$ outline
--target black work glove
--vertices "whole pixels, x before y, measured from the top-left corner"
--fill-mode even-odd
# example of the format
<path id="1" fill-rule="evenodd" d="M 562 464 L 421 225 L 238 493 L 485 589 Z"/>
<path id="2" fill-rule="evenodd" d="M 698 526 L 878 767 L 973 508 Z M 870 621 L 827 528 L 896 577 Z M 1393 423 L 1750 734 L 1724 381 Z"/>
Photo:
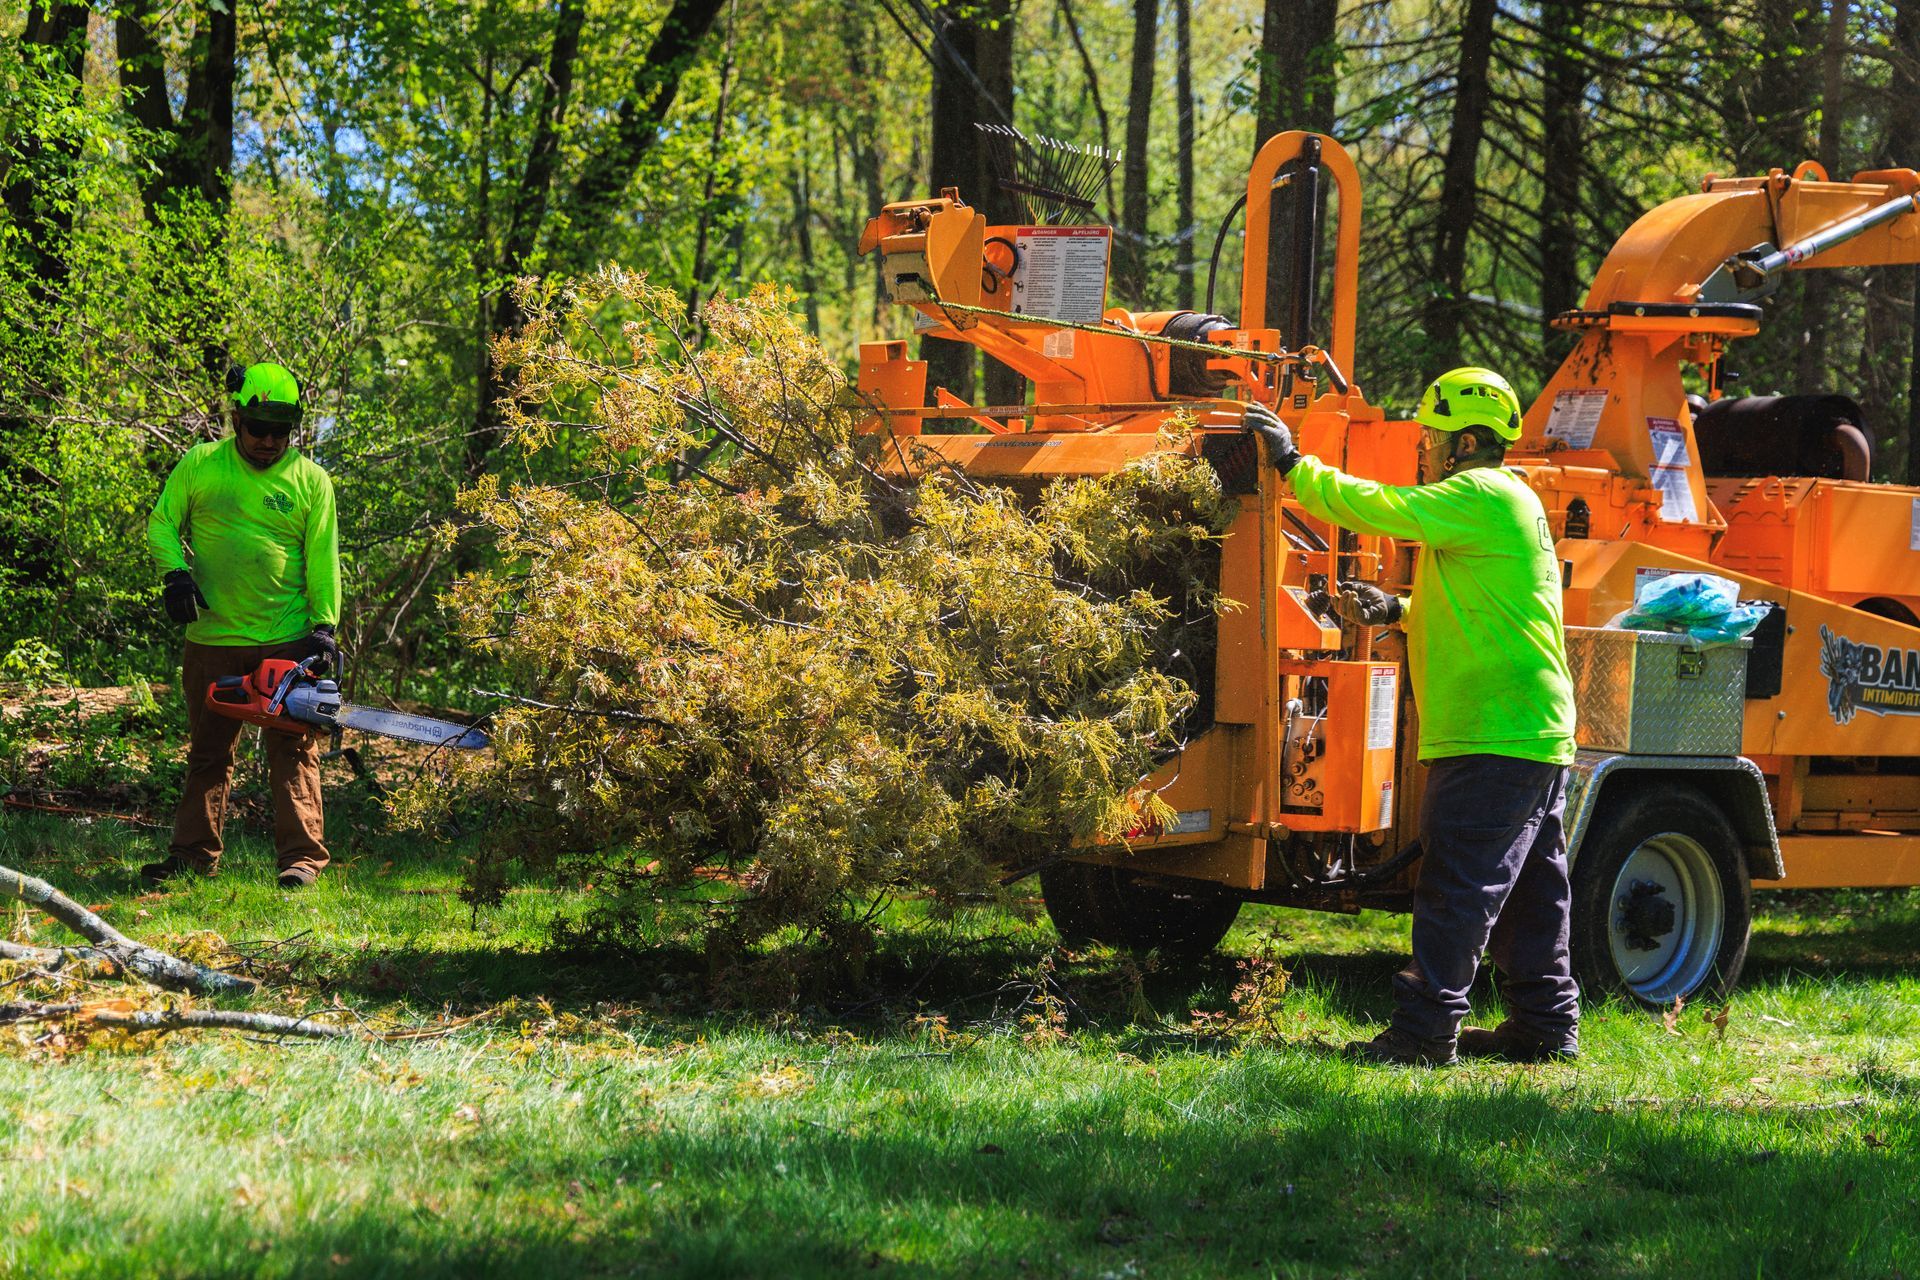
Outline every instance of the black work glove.
<path id="1" fill-rule="evenodd" d="M 311 675 L 323 675 L 337 667 L 339 662 L 339 649 L 334 634 L 334 625 L 325 623 L 315 625 L 308 636 L 296 642 L 293 655 L 296 660 L 315 658 L 321 659 L 308 668 Z"/>
<path id="2" fill-rule="evenodd" d="M 1355 582 L 1341 582 L 1337 597 L 1324 590 L 1315 590 L 1307 595 L 1306 602 L 1316 614 L 1332 613 L 1349 622 L 1372 626 L 1389 626 L 1399 621 L 1403 614 L 1403 603 L 1400 598 L 1370 584 Z"/>
<path id="3" fill-rule="evenodd" d="M 198 587 L 189 571 L 181 569 L 168 572 L 163 579 L 163 599 L 165 611 L 172 622 L 182 625 L 189 624 L 197 620 L 199 608 L 208 607 L 208 602 Z"/>
<path id="4" fill-rule="evenodd" d="M 1270 407 L 1257 403 L 1249 403 L 1243 413 L 1243 432 L 1260 435 L 1267 443 L 1270 460 L 1283 477 L 1288 474 L 1301 457 L 1288 427 Z"/>
<path id="5" fill-rule="evenodd" d="M 1327 606 L 1340 617 L 1355 624 L 1379 627 L 1389 626 L 1399 621 L 1403 613 L 1403 604 L 1399 597 L 1370 584 L 1359 582 L 1340 582 L 1338 595 L 1327 599 Z M 1326 599 L 1325 592 L 1317 594 Z"/>

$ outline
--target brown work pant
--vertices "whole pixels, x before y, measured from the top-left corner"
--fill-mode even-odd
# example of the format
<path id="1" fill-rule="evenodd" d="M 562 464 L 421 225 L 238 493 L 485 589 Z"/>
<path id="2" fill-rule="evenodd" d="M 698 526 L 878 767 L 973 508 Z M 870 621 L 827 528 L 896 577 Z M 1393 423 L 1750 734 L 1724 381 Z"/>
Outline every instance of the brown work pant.
<path id="1" fill-rule="evenodd" d="M 218 677 L 251 673 L 265 658 L 293 656 L 293 646 L 210 646 L 186 642 L 183 660 L 182 690 L 187 702 L 190 732 L 185 781 L 171 840 L 171 854 L 192 867 L 210 871 L 217 866 L 223 847 L 221 833 L 227 807 L 235 743 L 244 723 L 208 710 L 204 704 L 207 688 Z M 330 860 L 325 845 L 317 734 L 295 735 L 264 727 L 259 731 L 267 758 L 272 795 L 278 868 L 319 872 Z"/>

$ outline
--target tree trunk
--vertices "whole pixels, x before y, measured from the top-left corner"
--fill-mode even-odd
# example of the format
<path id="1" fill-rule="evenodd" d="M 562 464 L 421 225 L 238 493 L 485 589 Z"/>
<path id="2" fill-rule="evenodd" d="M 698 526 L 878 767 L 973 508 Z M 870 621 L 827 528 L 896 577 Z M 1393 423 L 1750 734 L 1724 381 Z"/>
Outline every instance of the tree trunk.
<path id="1" fill-rule="evenodd" d="M 498 403 L 508 390 L 509 373 L 495 364 L 489 348 L 491 335 L 516 329 L 522 319 L 512 286 L 531 258 L 549 207 L 558 152 L 579 51 L 585 10 L 581 0 L 560 0 L 533 137 L 513 203 L 490 302 L 482 307 L 489 320 L 482 338 L 480 391 L 476 403 L 476 423 L 466 443 L 466 469 L 469 476 L 479 475 L 502 431 Z M 489 120 L 492 106 L 490 92 L 483 109 Z M 488 182 L 483 178 L 483 200 Z"/>
<path id="2" fill-rule="evenodd" d="M 1125 152 L 1122 164 L 1122 214 L 1115 247 L 1115 283 L 1120 303 L 1142 308 L 1147 290 L 1149 215 L 1148 204 L 1149 147 L 1159 0 L 1135 0 Z"/>
<path id="3" fill-rule="evenodd" d="M 1012 121 L 1013 105 L 1016 0 L 999 0 L 985 9 L 992 21 L 981 33 L 977 71 L 993 105 L 982 105 L 980 119 Z M 1021 208 L 1013 193 L 1003 190 L 995 179 L 988 156 L 983 148 L 979 155 L 981 203 L 991 225 L 1016 224 L 1022 220 Z M 1026 378 L 992 357 L 983 355 L 983 395 L 989 404 L 1016 404 L 1026 400 Z"/>
<path id="4" fill-rule="evenodd" d="M 64 328 L 63 302 L 71 267 L 69 255 L 74 203 L 66 188 L 79 157 L 78 143 L 66 137 L 48 140 L 29 134 L 18 139 L 18 150 L 0 197 L 8 219 L 20 232 L 19 249 L 28 273 L 27 289 L 38 344 L 13 354 L 29 371 L 20 384 L 0 391 L 0 459 L 0 559 L 25 583 L 39 584 L 57 600 L 71 574 L 46 530 L 51 527 L 28 514 L 37 508 L 50 511 L 61 499 L 56 484 L 28 459 L 23 437 L 39 421 L 42 431 L 50 431 L 36 405 L 62 393 L 55 354 Z M 82 93 L 87 45 L 88 9 L 85 4 L 30 5 L 21 42 L 31 54 L 50 50 L 52 66 L 66 79 L 65 100 L 76 105 Z"/>
<path id="5" fill-rule="evenodd" d="M 1898 0 L 1894 22 L 1892 82 L 1889 103 L 1888 137 L 1901 149 L 1910 149 L 1920 137 L 1920 0 Z M 1907 485 L 1920 485 L 1920 266 L 1903 273 L 1907 277 L 1912 297 L 1908 305 L 1909 339 L 1904 433 L 1905 456 L 1903 473 Z M 1911 153 L 1899 158 L 1907 164 L 1915 163 Z"/>
<path id="6" fill-rule="evenodd" d="M 887 201 L 882 181 L 880 155 L 876 139 L 879 127 L 872 96 L 862 96 L 849 124 L 849 149 L 852 175 L 864 193 L 867 217 L 876 216 Z M 847 69 L 852 83 L 864 85 L 871 83 L 865 43 L 871 33 L 860 24 L 843 24 L 841 29 L 847 57 Z M 887 306 L 881 254 L 870 254 L 873 289 L 871 316 L 872 325 L 877 329 L 884 325 Z M 848 292 L 850 305 L 853 296 L 855 263 L 848 255 Z"/>
<path id="7" fill-rule="evenodd" d="M 1333 132 L 1339 62 L 1338 27 L 1338 0 L 1266 0 L 1262 24 L 1257 95 L 1255 151 L 1276 133 L 1296 129 L 1328 134 Z"/>
<path id="8" fill-rule="evenodd" d="M 1012 5 L 1010 0 L 988 0 L 984 3 L 952 4 L 939 8 L 932 50 L 931 136 L 928 171 L 930 195 L 953 186 L 992 223 L 1010 221 L 1012 216 L 990 172 L 976 122 L 1004 123 L 1011 119 Z M 921 357 L 928 362 L 928 395 L 940 386 L 970 401 L 976 388 L 976 349 L 966 343 L 929 338 L 921 343 Z"/>
<path id="9" fill-rule="evenodd" d="M 804 309 L 809 332 L 817 341 L 822 335 L 818 297 L 820 283 L 813 237 L 813 211 L 810 166 L 810 149 L 803 142 L 795 158 L 791 190 L 794 216 L 793 227 L 799 266 Z"/>
<path id="10" fill-rule="evenodd" d="M 475 310 L 474 422 L 477 430 L 489 422 L 487 408 L 493 401 L 491 341 L 493 314 L 497 294 L 492 207 L 493 129 L 496 107 L 495 65 L 496 51 L 490 43 L 480 58 L 481 115 L 479 128 L 475 206 L 475 231 L 471 254 L 476 303 Z M 471 443 L 466 447 L 468 468 L 474 466 Z"/>
<path id="11" fill-rule="evenodd" d="M 120 80 L 130 115 L 161 139 L 153 169 L 142 178 L 142 197 L 150 218 L 177 206 L 186 192 L 197 191 L 216 214 L 224 217 L 229 197 L 232 154 L 236 30 L 233 7 L 222 0 L 205 0 L 191 41 L 185 93 L 179 118 L 173 117 L 163 51 L 149 28 L 159 17 L 153 5 L 139 5 L 117 15 L 115 28 Z"/>
<path id="12" fill-rule="evenodd" d="M 22 137 L 1 198 L 13 225 L 24 232 L 21 248 L 32 278 L 31 295 L 36 304 L 47 305 L 61 293 L 69 274 L 68 244 L 73 222 L 72 204 L 65 199 L 50 198 L 42 183 L 50 168 L 70 169 L 78 158 L 78 146 L 67 138 L 52 142 L 33 135 Z M 70 84 L 69 102 L 79 99 L 87 47 L 88 6 L 65 3 L 44 6 L 29 2 L 26 24 L 20 42 L 31 51 L 53 50 L 53 64 Z"/>
<path id="13" fill-rule="evenodd" d="M 708 268 L 707 249 L 716 213 L 716 193 L 723 165 L 722 155 L 725 123 L 728 115 L 734 68 L 735 6 L 730 4 L 726 39 L 721 63 L 717 96 L 709 133 L 707 165 L 697 223 L 690 276 L 686 294 L 686 321 L 690 330 L 696 326 Z"/>
<path id="14" fill-rule="evenodd" d="M 1194 180 L 1195 114 L 1191 59 L 1191 0 L 1172 0 L 1175 16 L 1176 48 L 1176 99 L 1178 148 L 1176 166 L 1176 201 L 1178 230 L 1175 237 L 1177 308 L 1190 311 L 1195 305 L 1195 250 L 1198 234 L 1195 218 Z"/>
<path id="15" fill-rule="evenodd" d="M 1451 116 L 1428 285 L 1431 291 L 1424 314 L 1427 361 L 1432 374 L 1461 363 L 1466 300 L 1465 277 L 1466 253 L 1478 195 L 1478 164 L 1490 94 L 1488 76 L 1497 0 L 1468 0 L 1460 37 L 1455 94 Z"/>
<path id="16" fill-rule="evenodd" d="M 1815 156 L 1832 179 L 1841 180 L 1841 145 L 1846 89 L 1844 78 L 1851 0 L 1830 0 L 1826 33 L 1821 52 L 1821 103 Z M 1830 270 L 1814 269 L 1808 273 L 1803 306 L 1804 339 L 1795 362 L 1795 390 L 1812 392 L 1826 390 L 1830 381 L 1828 336 L 1834 320 L 1835 280 Z"/>
<path id="17" fill-rule="evenodd" d="M 182 109 L 177 121 L 172 112 L 163 51 L 150 30 L 161 10 L 147 3 L 117 14 L 115 26 L 120 83 L 131 115 L 158 138 L 150 167 L 141 178 L 141 196 L 150 223 L 159 228 L 196 195 L 207 213 L 214 233 L 212 280 L 196 280 L 200 295 L 192 300 L 196 313 L 170 341 L 199 344 L 203 369 L 212 385 L 219 386 L 229 360 L 225 344 L 224 285 L 225 224 L 229 207 L 233 148 L 236 23 L 233 6 L 223 0 L 204 0 L 191 40 Z"/>
<path id="18" fill-rule="evenodd" d="M 1542 321 L 1546 322 L 1578 305 L 1583 277 L 1579 256 L 1578 222 L 1584 167 L 1583 104 L 1592 73 L 1584 58 L 1580 31 L 1589 0 L 1545 0 L 1541 12 L 1543 49 L 1541 168 L 1543 177 L 1538 242 Z M 1542 340 L 1546 366 L 1558 361 L 1571 345 L 1570 337 L 1543 323 Z"/>
<path id="19" fill-rule="evenodd" d="M 614 136 L 610 145 L 588 156 L 572 189 L 568 205 L 565 268 L 580 270 L 591 266 L 614 207 L 655 142 L 681 82 L 726 0 L 675 0 L 644 56 L 637 62 L 628 91 L 615 110 Z"/>
<path id="20" fill-rule="evenodd" d="M 1811 153 L 1813 143 L 1809 128 L 1817 87 L 1814 50 L 1821 49 L 1825 9 L 1809 0 L 1753 0 L 1749 28 L 1755 43 L 1752 63 L 1740 74 L 1728 77 L 1723 123 L 1739 174 L 1759 177 L 1775 167 L 1790 170 Z M 1805 327 L 1806 284 L 1818 272 L 1793 272 L 1781 290 L 1767 302 L 1760 333 L 1733 348 L 1742 377 L 1737 389 L 1745 395 L 1794 390 Z"/>
<path id="21" fill-rule="evenodd" d="M 1059 10 L 1081 63 L 1088 93 L 1100 132 L 1100 145 L 1105 154 L 1112 155 L 1113 147 L 1110 119 L 1100 88 L 1098 72 L 1086 46 L 1070 0 L 1059 0 Z M 1105 220 L 1111 226 L 1115 221 L 1116 204 L 1111 172 L 1110 167 L 1104 172 Z"/>
<path id="22" fill-rule="evenodd" d="M 1920 486 L 1920 265 L 1908 272 L 1913 298 L 1910 307 L 1910 338 L 1908 358 L 1907 408 L 1905 430 L 1905 484 Z"/>

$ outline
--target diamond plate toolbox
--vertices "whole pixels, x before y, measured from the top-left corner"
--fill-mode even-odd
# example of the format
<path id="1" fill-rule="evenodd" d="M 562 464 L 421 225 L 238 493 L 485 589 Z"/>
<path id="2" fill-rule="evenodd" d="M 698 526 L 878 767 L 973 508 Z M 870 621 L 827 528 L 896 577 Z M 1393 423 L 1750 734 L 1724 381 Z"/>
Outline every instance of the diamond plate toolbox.
<path id="1" fill-rule="evenodd" d="M 1566 627 L 1566 645 L 1578 712 L 1577 743 L 1582 748 L 1651 755 L 1740 755 L 1748 641 L 1705 648 L 1685 635 L 1600 628 Z"/>

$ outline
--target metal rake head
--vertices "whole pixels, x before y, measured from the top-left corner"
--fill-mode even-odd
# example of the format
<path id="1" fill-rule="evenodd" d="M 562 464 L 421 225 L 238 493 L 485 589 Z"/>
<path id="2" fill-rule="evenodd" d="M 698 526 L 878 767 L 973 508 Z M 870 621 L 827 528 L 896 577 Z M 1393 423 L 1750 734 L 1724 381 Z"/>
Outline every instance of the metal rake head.
<path id="1" fill-rule="evenodd" d="M 985 137 L 995 176 L 1002 188 L 1017 195 L 1026 221 L 1030 223 L 1057 224 L 1087 221 L 1096 208 L 1093 197 L 1107 181 L 1120 159 L 1120 152 L 1077 144 L 1038 134 L 1029 134 L 1005 125 L 977 122 L 975 126 Z"/>

